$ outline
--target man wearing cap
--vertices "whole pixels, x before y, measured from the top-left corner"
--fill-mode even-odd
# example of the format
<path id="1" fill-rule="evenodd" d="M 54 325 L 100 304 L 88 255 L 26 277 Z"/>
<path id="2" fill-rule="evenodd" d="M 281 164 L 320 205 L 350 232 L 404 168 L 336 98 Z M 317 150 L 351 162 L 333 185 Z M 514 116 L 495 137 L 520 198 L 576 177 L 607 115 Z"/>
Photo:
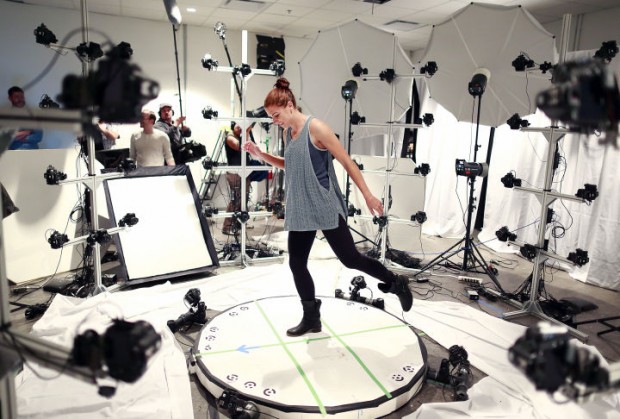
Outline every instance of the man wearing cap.
<path id="1" fill-rule="evenodd" d="M 159 109 L 159 120 L 155 123 L 154 128 L 164 132 L 170 140 L 173 156 L 177 161 L 179 148 L 182 144 L 182 137 L 191 137 L 191 129 L 183 124 L 185 120 L 185 116 L 180 116 L 174 122 L 173 119 L 174 112 L 170 103 L 165 102 L 160 104 Z"/>

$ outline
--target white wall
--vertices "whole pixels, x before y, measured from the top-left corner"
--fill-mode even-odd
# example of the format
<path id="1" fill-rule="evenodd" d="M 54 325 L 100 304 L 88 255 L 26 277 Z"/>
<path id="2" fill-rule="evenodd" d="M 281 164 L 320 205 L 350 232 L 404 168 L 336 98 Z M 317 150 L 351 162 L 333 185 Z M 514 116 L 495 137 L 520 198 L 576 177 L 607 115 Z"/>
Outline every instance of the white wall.
<path id="1" fill-rule="evenodd" d="M 35 42 L 34 29 L 43 23 L 57 36 L 59 44 L 74 47 L 81 43 L 81 15 L 78 11 L 0 1 L 0 31 L 3 41 L 0 45 L 0 56 L 4 57 L 0 72 L 0 107 L 9 104 L 5 91 L 12 85 L 26 86 L 26 98 L 29 105 L 36 107 L 43 93 L 55 99 L 60 92 L 63 78 L 69 74 L 81 74 L 82 64 L 72 51 L 63 56 Z M 201 59 L 207 51 L 224 66 L 229 66 L 223 44 L 210 26 L 204 28 L 184 25 L 177 33 L 177 42 L 184 113 L 193 132 L 192 139 L 206 145 L 208 153 L 212 153 L 221 126 L 229 126 L 229 122 L 204 120 L 201 111 L 207 104 L 218 110 L 220 117 L 231 117 L 231 74 L 221 72 L 209 72 L 201 66 Z M 56 201 L 52 200 L 50 211 L 61 212 L 65 216 L 44 223 L 39 233 L 32 231 L 33 221 L 21 223 L 35 209 L 44 210 L 38 203 L 37 194 L 26 194 L 33 188 L 44 188 L 45 193 L 54 190 L 46 186 L 42 174 L 46 167 L 27 167 L 10 165 L 13 169 L 0 171 L 0 180 L 8 186 L 9 192 L 23 212 L 11 217 L 10 230 L 5 237 L 7 248 L 19 238 L 19 247 L 14 250 L 28 257 L 7 262 L 12 279 L 21 281 L 51 274 L 54 270 L 58 252 L 49 250 L 45 234 L 47 228 L 63 229 L 59 219 L 65 220 L 75 202 L 73 188 L 69 187 Z M 172 102 L 179 113 L 177 80 L 172 27 L 169 23 L 89 13 L 89 41 L 100 43 L 104 51 L 124 40 L 133 48 L 132 62 L 140 67 L 145 76 L 159 82 L 161 90 L 159 97 L 146 106 L 157 111 L 160 101 Z M 313 41 L 287 37 L 285 53 L 288 68 L 284 75 L 291 81 L 292 90 L 299 95 L 300 83 L 298 63 Z M 264 97 L 275 82 L 275 77 L 255 75 L 249 78 L 247 92 L 247 109 L 254 109 L 262 105 Z M 226 39 L 233 66 L 241 64 L 241 31 L 228 31 Z M 116 147 L 128 147 L 131 134 L 139 129 L 137 124 L 115 125 L 121 136 Z M 248 65 L 256 68 L 256 34 L 249 33 L 248 38 Z M 197 188 L 205 173 L 200 161 L 190 164 Z M 42 162 L 52 162 L 55 150 L 41 150 L 36 152 Z M 0 160 L 0 164 L 8 169 L 6 162 L 16 160 L 16 152 L 7 151 Z M 70 257 L 63 257 L 60 272 L 76 266 L 77 262 Z M 257 141 L 263 140 L 266 133 L 258 127 L 253 130 Z M 74 134 L 67 134 L 63 145 L 72 147 Z M 71 166 L 67 166 L 67 175 L 71 178 L 77 177 Z M 31 263 L 45 256 L 45 263 Z M 67 202 L 60 202 L 60 197 L 68 194 Z M 70 39 L 64 39 L 71 31 L 76 31 Z M 42 215 L 37 223 L 45 221 Z"/>

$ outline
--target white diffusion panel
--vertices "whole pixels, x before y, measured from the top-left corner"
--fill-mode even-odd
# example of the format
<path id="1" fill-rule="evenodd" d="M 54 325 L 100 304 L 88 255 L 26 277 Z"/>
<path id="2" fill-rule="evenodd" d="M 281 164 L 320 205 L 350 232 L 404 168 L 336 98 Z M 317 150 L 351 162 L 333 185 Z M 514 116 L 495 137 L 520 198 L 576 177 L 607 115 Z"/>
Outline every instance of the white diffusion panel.
<path id="1" fill-rule="evenodd" d="M 119 233 L 118 237 L 128 281 L 139 281 L 171 278 L 205 271 L 217 261 L 205 220 L 196 204 L 195 189 L 190 174 L 184 173 L 180 175 L 161 175 L 130 177 L 107 181 L 108 197 L 112 215 L 117 222 L 128 213 L 134 213 L 139 220 L 137 224 L 129 229 Z M 141 168 L 142 173 L 149 168 Z"/>

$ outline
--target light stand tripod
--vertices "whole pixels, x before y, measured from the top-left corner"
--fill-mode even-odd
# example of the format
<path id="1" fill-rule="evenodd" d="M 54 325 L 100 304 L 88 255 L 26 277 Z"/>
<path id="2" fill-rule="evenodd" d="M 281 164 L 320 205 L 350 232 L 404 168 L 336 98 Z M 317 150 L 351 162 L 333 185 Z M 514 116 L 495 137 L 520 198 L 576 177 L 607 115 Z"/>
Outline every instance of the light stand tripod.
<path id="1" fill-rule="evenodd" d="M 418 272 L 413 275 L 416 276 L 445 260 L 445 266 L 468 272 L 472 272 L 483 273 L 489 276 L 501 293 L 505 294 L 494 272 L 490 269 L 489 265 L 485 260 L 471 237 L 471 233 L 473 212 L 476 207 L 474 203 L 476 199 L 474 195 L 476 176 L 483 174 L 465 167 L 463 175 L 468 177 L 469 191 L 465 237 L 440 254 Z M 480 121 L 482 95 L 486 86 L 487 76 L 477 72 L 469 84 L 469 91 L 474 98 L 478 97 L 477 117 L 473 160 L 476 161 L 478 147 L 478 136 Z M 464 252 L 462 264 L 455 264 L 448 259 L 462 251 Z M 458 171 L 458 161 L 457 159 L 457 173 Z"/>

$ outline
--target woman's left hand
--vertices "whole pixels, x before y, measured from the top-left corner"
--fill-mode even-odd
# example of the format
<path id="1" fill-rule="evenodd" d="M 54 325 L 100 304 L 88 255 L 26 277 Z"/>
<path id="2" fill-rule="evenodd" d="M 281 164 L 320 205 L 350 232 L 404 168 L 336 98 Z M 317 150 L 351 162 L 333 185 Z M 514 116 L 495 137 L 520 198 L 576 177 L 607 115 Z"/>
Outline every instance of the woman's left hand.
<path id="1" fill-rule="evenodd" d="M 368 195 L 370 196 L 365 197 L 367 207 L 369 208 L 371 214 L 374 215 L 378 216 L 382 216 L 383 214 L 384 209 L 382 203 L 379 199 L 372 195 Z"/>

